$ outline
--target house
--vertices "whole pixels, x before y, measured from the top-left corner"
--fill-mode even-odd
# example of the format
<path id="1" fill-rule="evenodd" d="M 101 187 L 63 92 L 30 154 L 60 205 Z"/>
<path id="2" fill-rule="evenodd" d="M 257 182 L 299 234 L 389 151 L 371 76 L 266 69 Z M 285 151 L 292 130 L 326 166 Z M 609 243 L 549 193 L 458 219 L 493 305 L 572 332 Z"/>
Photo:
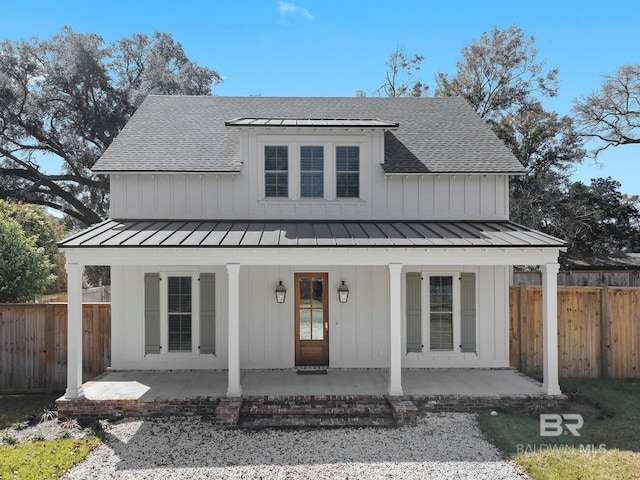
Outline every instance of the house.
<path id="1" fill-rule="evenodd" d="M 559 395 L 556 323 L 556 278 L 562 241 L 509 221 L 509 176 L 524 174 L 523 167 L 462 98 L 290 98 L 190 96 L 149 96 L 93 168 L 95 172 L 111 176 L 111 218 L 61 242 L 66 255 L 69 284 L 69 338 L 67 399 L 82 398 L 81 357 L 81 275 L 84 264 L 110 264 L 112 271 L 112 368 L 120 370 L 226 370 L 228 397 L 242 396 L 241 370 L 320 366 L 338 369 L 388 369 L 388 395 L 403 395 L 403 370 L 433 368 L 501 368 L 509 366 L 508 286 L 510 265 L 540 264 L 544 280 L 544 394 Z"/>

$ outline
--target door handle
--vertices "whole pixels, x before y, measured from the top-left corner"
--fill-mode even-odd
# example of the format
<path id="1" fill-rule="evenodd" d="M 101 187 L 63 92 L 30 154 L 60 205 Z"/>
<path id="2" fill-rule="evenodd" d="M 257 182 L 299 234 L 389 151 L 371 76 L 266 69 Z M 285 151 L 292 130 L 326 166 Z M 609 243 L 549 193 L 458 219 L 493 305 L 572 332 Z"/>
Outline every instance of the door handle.
<path id="1" fill-rule="evenodd" d="M 324 327 L 325 325 L 325 330 L 328 330 L 329 324 L 329 322 L 325 322 Z"/>

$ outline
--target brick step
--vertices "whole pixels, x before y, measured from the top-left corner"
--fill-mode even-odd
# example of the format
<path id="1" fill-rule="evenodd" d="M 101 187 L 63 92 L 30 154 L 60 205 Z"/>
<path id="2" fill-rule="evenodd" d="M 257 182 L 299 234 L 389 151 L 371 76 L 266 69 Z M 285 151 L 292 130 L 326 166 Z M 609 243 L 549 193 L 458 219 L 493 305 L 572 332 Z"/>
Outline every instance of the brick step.
<path id="1" fill-rule="evenodd" d="M 371 417 L 349 416 L 321 416 L 303 415 L 299 416 L 255 417 L 250 416 L 241 418 L 238 424 L 238 428 L 249 429 L 276 428 L 293 428 L 316 427 L 330 428 L 353 427 L 395 427 L 396 423 L 392 416 Z"/>
<path id="2" fill-rule="evenodd" d="M 250 398 L 244 399 L 240 412 L 238 425 L 240 428 L 255 429 L 274 427 L 282 428 L 319 427 L 329 428 L 348 427 L 391 427 L 396 425 L 393 410 L 386 398 L 371 397 L 365 398 L 341 398 L 318 396 L 320 397 L 300 397 L 279 399 L 267 397 Z"/>
<path id="3" fill-rule="evenodd" d="M 272 405 L 268 406 L 260 405 L 243 405 L 240 411 L 241 416 L 263 417 L 264 416 L 367 416 L 385 416 L 392 415 L 392 410 L 389 405 L 369 406 L 344 406 L 334 405 L 330 406 L 318 405 L 311 406 L 299 405 L 292 405 L 284 406 Z"/>

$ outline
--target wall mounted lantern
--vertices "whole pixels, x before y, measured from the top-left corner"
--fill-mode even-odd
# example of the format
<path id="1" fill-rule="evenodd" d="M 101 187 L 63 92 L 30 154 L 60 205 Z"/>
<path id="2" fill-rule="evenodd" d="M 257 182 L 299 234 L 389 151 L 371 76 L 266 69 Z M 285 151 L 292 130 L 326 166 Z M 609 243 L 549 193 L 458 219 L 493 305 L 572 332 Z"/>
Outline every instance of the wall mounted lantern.
<path id="1" fill-rule="evenodd" d="M 283 281 L 279 281 L 279 285 L 276 286 L 275 290 L 275 294 L 277 303 L 281 303 L 280 304 L 285 302 L 286 293 L 286 289 L 282 282 Z"/>
<path id="2" fill-rule="evenodd" d="M 341 284 L 337 289 L 340 303 L 347 303 L 348 298 L 349 294 L 349 290 L 347 286 L 345 285 L 345 281 L 343 280 Z"/>

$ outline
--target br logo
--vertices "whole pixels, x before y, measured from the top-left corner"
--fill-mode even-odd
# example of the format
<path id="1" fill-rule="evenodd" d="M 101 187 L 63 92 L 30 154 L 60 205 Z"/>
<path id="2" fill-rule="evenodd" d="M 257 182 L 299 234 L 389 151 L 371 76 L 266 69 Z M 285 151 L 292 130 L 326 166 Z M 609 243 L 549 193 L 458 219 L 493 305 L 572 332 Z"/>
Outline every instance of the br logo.
<path id="1" fill-rule="evenodd" d="M 570 433 L 574 436 L 581 436 L 578 430 L 583 426 L 584 422 L 582 415 L 578 414 L 540 414 L 540 436 L 545 437 L 550 437 L 561 436 L 559 435 Z"/>

